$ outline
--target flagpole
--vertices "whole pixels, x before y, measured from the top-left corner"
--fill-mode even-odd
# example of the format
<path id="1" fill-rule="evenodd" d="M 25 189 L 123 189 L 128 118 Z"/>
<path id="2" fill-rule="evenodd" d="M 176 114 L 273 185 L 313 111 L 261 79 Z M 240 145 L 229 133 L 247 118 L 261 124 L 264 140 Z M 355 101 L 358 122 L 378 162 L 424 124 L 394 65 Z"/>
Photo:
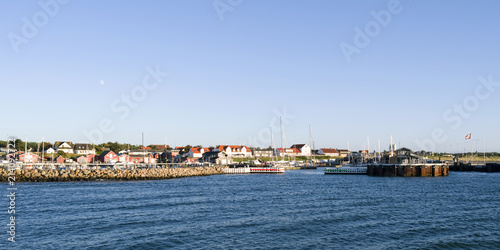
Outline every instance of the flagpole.
<path id="1" fill-rule="evenodd" d="M 485 166 L 486 164 L 485 157 L 486 159 L 485 152 L 485 136 L 483 133 L 483 159 Z"/>
<path id="2" fill-rule="evenodd" d="M 470 145 L 470 153 L 471 157 L 470 155 L 471 160 L 470 164 L 472 165 L 474 162 L 474 141 L 472 140 L 470 140 L 471 144 Z"/>

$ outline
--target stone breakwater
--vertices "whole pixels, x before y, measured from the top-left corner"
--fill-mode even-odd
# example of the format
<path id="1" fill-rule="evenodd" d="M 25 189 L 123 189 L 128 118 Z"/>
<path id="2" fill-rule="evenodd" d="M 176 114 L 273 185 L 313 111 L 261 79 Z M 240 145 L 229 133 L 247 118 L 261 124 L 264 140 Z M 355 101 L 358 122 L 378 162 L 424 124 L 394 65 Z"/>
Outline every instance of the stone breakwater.
<path id="1" fill-rule="evenodd" d="M 215 175 L 224 173 L 221 167 L 192 167 L 188 168 L 163 168 L 141 169 L 124 170 L 106 169 L 102 169 L 56 170 L 47 169 L 43 170 L 36 169 L 30 170 L 16 170 L 15 181 L 18 182 L 53 182 L 76 181 L 118 180 L 153 180 L 201 176 Z M 8 181 L 8 170 L 4 169 L 0 169 L 0 181 Z"/>

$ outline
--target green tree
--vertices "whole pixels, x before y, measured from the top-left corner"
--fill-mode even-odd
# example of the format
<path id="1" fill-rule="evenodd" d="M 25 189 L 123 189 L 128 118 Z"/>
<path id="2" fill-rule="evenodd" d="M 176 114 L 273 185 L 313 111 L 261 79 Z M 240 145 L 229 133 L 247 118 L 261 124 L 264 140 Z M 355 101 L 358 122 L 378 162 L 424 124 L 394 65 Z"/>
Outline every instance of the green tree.
<path id="1" fill-rule="evenodd" d="M 65 158 L 67 157 L 67 155 L 64 151 L 60 150 L 57 152 L 57 155 L 61 156 Z"/>
<path id="2" fill-rule="evenodd" d="M 23 150 L 24 152 L 24 142 L 22 140 L 18 139 L 16 139 L 15 142 L 15 149 L 19 151 Z"/>
<path id="3" fill-rule="evenodd" d="M 193 147 L 190 145 L 186 145 L 183 150 L 180 151 L 180 154 L 184 154 L 188 152 L 189 152 L 189 150 Z"/>

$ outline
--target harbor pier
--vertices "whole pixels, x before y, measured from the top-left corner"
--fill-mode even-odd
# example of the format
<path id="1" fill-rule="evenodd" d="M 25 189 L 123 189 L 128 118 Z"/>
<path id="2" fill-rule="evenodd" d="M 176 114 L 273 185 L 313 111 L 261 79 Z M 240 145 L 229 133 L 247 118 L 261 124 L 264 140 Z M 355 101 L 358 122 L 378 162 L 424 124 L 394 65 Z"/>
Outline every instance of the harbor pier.
<path id="1" fill-rule="evenodd" d="M 449 166 L 445 164 L 369 164 L 367 167 L 367 172 L 369 176 L 376 176 L 399 177 L 428 177 L 449 176 Z"/>
<path id="2" fill-rule="evenodd" d="M 451 166 L 450 167 L 450 171 L 469 171 L 484 172 L 491 173 L 496 172 L 500 172 L 500 163 L 496 162 L 478 164 L 474 164 L 462 162 L 456 162 Z"/>

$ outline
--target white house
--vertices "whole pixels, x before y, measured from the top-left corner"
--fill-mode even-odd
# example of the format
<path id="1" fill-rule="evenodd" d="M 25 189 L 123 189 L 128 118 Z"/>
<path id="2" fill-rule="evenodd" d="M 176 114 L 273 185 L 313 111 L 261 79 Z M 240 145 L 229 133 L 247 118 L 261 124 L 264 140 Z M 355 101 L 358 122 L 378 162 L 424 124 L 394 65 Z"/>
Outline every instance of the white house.
<path id="1" fill-rule="evenodd" d="M 306 144 L 295 144 L 290 148 L 295 148 L 299 150 L 301 156 L 310 156 L 311 154 L 311 147 Z"/>
<path id="2" fill-rule="evenodd" d="M 250 157 L 252 156 L 252 152 L 250 148 L 246 146 L 223 145 L 222 145 L 221 145 L 213 150 L 216 152 L 225 152 L 228 156 L 229 157 Z"/>
<path id="3" fill-rule="evenodd" d="M 273 149 L 254 149 L 253 151 L 253 155 L 256 157 L 269 157 L 269 158 L 273 156 L 274 155 L 273 153 Z"/>
<path id="4" fill-rule="evenodd" d="M 67 154 L 72 154 L 74 153 L 74 149 L 73 144 L 72 142 L 55 142 L 54 144 L 56 152 L 57 151 L 62 151 Z"/>
<path id="5" fill-rule="evenodd" d="M 52 154 L 56 153 L 56 150 L 55 150 L 51 147 L 44 152 L 48 154 Z"/>
<path id="6" fill-rule="evenodd" d="M 193 147 L 189 150 L 189 152 L 184 155 L 186 156 L 196 158 L 201 158 L 205 152 L 209 152 L 211 151 L 207 148 L 203 148 Z"/>
<path id="7" fill-rule="evenodd" d="M 92 148 L 94 147 L 90 144 L 76 143 L 74 149 L 74 153 L 80 155 L 84 155 L 95 154 L 95 149 Z"/>

